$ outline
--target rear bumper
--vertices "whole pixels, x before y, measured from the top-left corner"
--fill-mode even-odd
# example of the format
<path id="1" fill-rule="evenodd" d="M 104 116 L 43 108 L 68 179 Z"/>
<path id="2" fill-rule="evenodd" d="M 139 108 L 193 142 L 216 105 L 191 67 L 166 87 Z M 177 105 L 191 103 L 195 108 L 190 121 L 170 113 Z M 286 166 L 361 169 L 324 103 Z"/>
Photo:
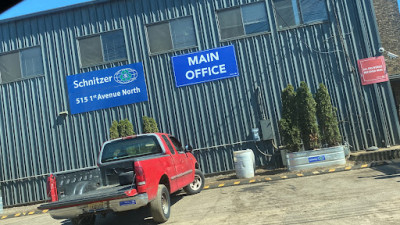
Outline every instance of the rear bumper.
<path id="1" fill-rule="evenodd" d="M 93 213 L 98 213 L 107 211 L 111 211 L 118 212 L 131 210 L 139 208 L 148 204 L 148 197 L 147 193 L 139 194 L 133 197 L 130 197 L 112 200 L 102 202 L 104 206 L 97 209 L 90 209 L 88 204 L 74 206 L 49 210 L 49 214 L 55 219 L 64 219 L 75 218 L 82 214 Z"/>

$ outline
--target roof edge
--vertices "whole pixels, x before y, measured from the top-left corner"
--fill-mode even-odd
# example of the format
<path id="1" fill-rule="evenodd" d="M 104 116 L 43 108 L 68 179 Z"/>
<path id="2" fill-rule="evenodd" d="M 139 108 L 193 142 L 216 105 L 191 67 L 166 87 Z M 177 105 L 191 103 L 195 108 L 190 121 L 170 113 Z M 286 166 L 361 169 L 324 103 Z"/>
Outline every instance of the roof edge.
<path id="1" fill-rule="evenodd" d="M 34 17 L 42 16 L 47 15 L 54 13 L 56 13 L 62 11 L 66 11 L 72 9 L 79 8 L 85 6 L 92 5 L 104 2 L 111 2 L 111 0 L 91 0 L 91 1 L 79 3 L 71 5 L 61 7 L 52 9 L 44 10 L 45 11 L 36 12 L 24 15 L 22 15 L 10 18 L 0 20 L 0 24 L 2 24 L 12 22 L 16 22 L 20 20 L 28 19 Z"/>

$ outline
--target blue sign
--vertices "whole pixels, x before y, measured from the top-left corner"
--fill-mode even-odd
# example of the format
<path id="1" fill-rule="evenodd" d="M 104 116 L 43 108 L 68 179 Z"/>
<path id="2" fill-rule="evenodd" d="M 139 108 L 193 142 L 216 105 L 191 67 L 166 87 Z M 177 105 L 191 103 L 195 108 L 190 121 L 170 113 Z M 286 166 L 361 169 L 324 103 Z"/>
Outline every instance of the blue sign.
<path id="1" fill-rule="evenodd" d="M 234 45 L 230 45 L 224 47 L 182 55 L 176 56 L 172 58 L 173 67 L 175 76 L 176 86 L 179 87 L 195 84 L 216 80 L 239 76 L 236 59 Z"/>
<path id="2" fill-rule="evenodd" d="M 147 89 L 144 76 L 143 65 L 140 63 L 133 64 L 80 74 L 68 76 L 67 79 L 68 92 L 71 114 L 74 114 L 91 111 L 113 107 L 146 101 L 148 100 Z"/>
<path id="3" fill-rule="evenodd" d="M 309 157 L 308 159 L 309 163 L 311 163 L 320 161 L 324 161 L 325 160 L 325 156 L 323 155 L 319 156 Z"/>
<path id="4" fill-rule="evenodd" d="M 135 205 L 136 204 L 136 200 L 129 200 L 127 201 L 120 201 L 119 204 L 120 206 Z"/>

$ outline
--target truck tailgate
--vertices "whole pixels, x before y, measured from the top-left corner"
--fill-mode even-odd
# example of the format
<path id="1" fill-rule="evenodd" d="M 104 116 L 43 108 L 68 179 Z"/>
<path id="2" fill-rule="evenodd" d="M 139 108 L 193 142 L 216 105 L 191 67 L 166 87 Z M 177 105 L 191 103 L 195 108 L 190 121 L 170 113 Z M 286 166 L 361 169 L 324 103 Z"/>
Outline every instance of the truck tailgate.
<path id="1" fill-rule="evenodd" d="M 132 191 L 132 185 L 118 186 L 109 187 L 109 186 L 99 188 L 81 195 L 68 196 L 59 201 L 47 203 L 39 206 L 38 208 L 42 210 L 43 209 L 53 209 L 62 208 L 79 205 L 89 204 L 95 202 L 104 201 L 128 197 L 125 191 Z"/>

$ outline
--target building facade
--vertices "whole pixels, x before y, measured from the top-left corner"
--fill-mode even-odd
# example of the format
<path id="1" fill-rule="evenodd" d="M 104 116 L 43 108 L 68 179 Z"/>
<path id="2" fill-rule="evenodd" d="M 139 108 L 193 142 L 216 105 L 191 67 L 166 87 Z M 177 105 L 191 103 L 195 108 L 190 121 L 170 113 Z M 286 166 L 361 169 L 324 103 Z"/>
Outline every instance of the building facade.
<path id="1" fill-rule="evenodd" d="M 333 0 L 151 0 L 99 0 L 36 14 L 0 21 L 0 185 L 5 206 L 46 200 L 45 179 L 49 173 L 94 167 L 101 144 L 109 138 L 109 129 L 113 120 L 130 119 L 137 134 L 142 132 L 142 116 L 154 117 L 161 131 L 173 134 L 196 149 L 195 154 L 206 174 L 234 169 L 233 150 L 252 148 L 256 154 L 257 165 L 272 164 L 275 147 L 281 144 L 278 125 L 281 114 L 281 92 L 289 83 L 296 87 L 304 80 L 314 94 L 320 83 L 324 83 L 328 88 L 338 115 L 343 142 L 348 142 L 353 152 L 373 145 L 382 147 L 399 144 L 399 123 L 390 82 L 362 86 L 356 60 L 379 55 L 380 42 L 372 0 L 337 1 Z M 85 75 L 136 63 L 142 64 L 147 96 L 143 101 L 76 113 L 72 111 L 68 78 L 78 74 Z M 175 73 L 180 66 L 172 63 L 174 57 L 233 45 L 238 72 L 229 78 L 177 86 Z M 253 128 L 262 129 L 261 141 L 253 142 Z"/>
<path id="2" fill-rule="evenodd" d="M 378 27 L 381 39 L 381 45 L 385 50 L 400 56 L 400 15 L 398 2 L 395 0 L 374 0 L 374 5 Z M 396 108 L 399 116 L 400 116 L 400 57 L 396 58 L 390 58 L 384 53 L 387 59 L 386 62 L 389 75 L 390 81 L 395 99 L 396 104 Z"/>

